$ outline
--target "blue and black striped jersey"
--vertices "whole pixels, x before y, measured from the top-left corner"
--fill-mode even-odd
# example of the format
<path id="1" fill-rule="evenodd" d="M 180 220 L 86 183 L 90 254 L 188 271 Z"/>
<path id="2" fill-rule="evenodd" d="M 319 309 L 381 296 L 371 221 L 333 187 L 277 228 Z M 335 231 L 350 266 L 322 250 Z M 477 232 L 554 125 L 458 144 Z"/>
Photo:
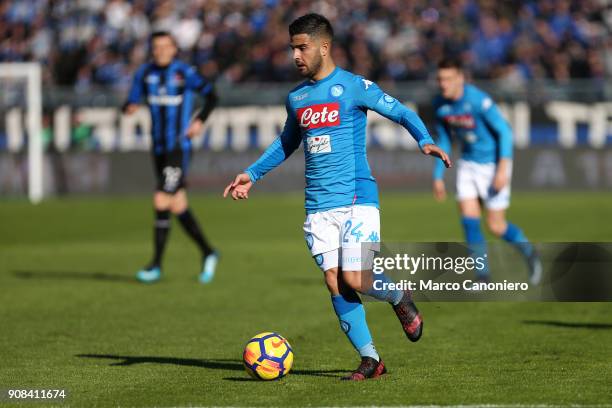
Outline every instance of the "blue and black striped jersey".
<path id="1" fill-rule="evenodd" d="M 160 67 L 152 63 L 146 63 L 139 67 L 134 77 L 127 103 L 139 103 L 144 100 L 150 111 L 152 123 L 152 146 L 154 154 L 161 154 L 179 149 L 185 151 L 191 149 L 191 140 L 185 135 L 193 112 L 194 92 L 206 97 L 214 94 L 212 84 L 199 74 L 195 68 L 178 60 L 174 60 L 168 66 Z"/>

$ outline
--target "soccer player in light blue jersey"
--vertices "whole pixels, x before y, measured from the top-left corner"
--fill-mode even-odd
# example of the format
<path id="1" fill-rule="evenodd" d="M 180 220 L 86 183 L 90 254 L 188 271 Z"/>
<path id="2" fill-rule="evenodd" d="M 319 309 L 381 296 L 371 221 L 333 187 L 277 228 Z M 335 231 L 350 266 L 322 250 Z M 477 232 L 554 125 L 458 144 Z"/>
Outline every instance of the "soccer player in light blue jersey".
<path id="1" fill-rule="evenodd" d="M 457 164 L 456 192 L 466 241 L 477 257 L 486 254 L 486 244 L 480 225 L 481 201 L 487 209 L 486 220 L 490 231 L 513 245 L 524 255 L 529 267 L 529 279 L 532 284 L 537 284 L 541 281 L 542 268 L 541 263 L 533 246 L 519 227 L 507 221 L 505 213 L 510 201 L 510 189 L 513 149 L 512 130 L 491 98 L 484 92 L 470 84 L 466 84 L 462 66 L 459 60 L 448 58 L 439 62 L 437 77 L 440 93 L 434 100 L 435 127 L 438 137 L 438 145 L 450 154 L 452 139 L 461 141 L 461 158 Z M 443 201 L 446 197 L 446 191 L 443 179 L 444 167 L 441 163 L 436 163 L 433 172 L 433 192 L 436 200 Z M 488 267 L 478 272 L 478 280 L 489 281 Z"/>
<path id="2" fill-rule="evenodd" d="M 422 319 L 408 292 L 397 290 L 375 290 L 372 285 L 371 262 L 374 251 L 367 251 L 362 260 L 362 244 L 376 246 L 380 241 L 379 205 L 377 184 L 371 173 L 366 154 L 366 123 L 368 110 L 373 110 L 405 127 L 416 140 L 423 153 L 441 158 L 448 168 L 450 162 L 446 153 L 435 145 L 422 121 L 417 115 L 369 80 L 336 67 L 331 57 L 333 30 L 328 20 L 319 14 L 308 14 L 295 20 L 289 27 L 294 61 L 301 75 L 308 79 L 290 92 L 286 101 L 287 119 L 282 133 L 267 149 L 260 158 L 230 183 L 224 191 L 224 198 L 229 194 L 235 199 L 246 199 L 253 184 L 285 160 L 302 144 L 305 152 L 305 197 L 306 219 L 303 227 L 306 243 L 316 263 L 324 273 L 326 285 L 330 292 L 332 304 L 342 329 L 361 357 L 360 367 L 344 379 L 361 380 L 378 377 L 387 371 L 374 346 L 365 316 L 365 311 L 357 292 L 364 293 L 391 304 L 408 338 L 416 342 L 422 335 Z M 377 276 L 376 280 L 387 279 Z"/>

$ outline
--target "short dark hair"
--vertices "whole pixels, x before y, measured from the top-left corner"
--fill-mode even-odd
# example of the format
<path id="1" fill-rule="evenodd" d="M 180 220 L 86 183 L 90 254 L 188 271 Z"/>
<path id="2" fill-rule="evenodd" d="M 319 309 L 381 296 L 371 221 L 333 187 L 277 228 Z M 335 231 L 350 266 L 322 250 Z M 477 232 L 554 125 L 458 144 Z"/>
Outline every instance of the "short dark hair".
<path id="1" fill-rule="evenodd" d="M 176 42 L 173 36 L 169 31 L 161 30 L 160 31 L 156 31 L 151 34 L 150 38 L 150 42 L 152 43 L 154 39 L 164 37 L 169 37 L 176 46 Z"/>
<path id="2" fill-rule="evenodd" d="M 307 34 L 313 37 L 325 36 L 332 40 L 334 35 L 332 26 L 328 19 L 319 14 L 313 13 L 309 13 L 298 18 L 289 25 L 289 32 L 290 36 L 301 34 Z"/>
<path id="3" fill-rule="evenodd" d="M 444 57 L 438 64 L 438 69 L 443 69 L 452 68 L 456 69 L 460 71 L 463 71 L 463 65 L 462 60 L 456 57 Z"/>

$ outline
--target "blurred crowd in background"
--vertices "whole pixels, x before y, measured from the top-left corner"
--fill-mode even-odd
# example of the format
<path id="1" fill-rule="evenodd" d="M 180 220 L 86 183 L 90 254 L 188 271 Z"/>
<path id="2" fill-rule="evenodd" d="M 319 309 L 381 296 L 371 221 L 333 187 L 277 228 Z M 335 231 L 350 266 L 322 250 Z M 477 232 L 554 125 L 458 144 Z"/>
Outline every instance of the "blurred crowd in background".
<path id="1" fill-rule="evenodd" d="M 132 72 L 148 57 L 148 38 L 153 31 L 166 30 L 174 34 L 180 49 L 180 57 L 199 67 L 203 74 L 219 82 L 229 84 L 252 81 L 293 81 L 298 79 L 289 48 L 287 26 L 295 18 L 309 12 L 319 12 L 331 20 L 336 34 L 333 54 L 338 65 L 376 81 L 426 80 L 434 76 L 436 63 L 446 54 L 460 56 L 475 79 L 501 79 L 520 84 L 536 79 L 547 78 L 561 83 L 573 78 L 601 79 L 612 75 L 612 2 L 605 0 L 529 0 L 522 1 L 482 0 L 240 0 L 0 0 L 0 61 L 39 61 L 45 65 L 45 83 L 73 87 L 77 91 L 86 91 L 97 85 L 123 90 L 130 84 Z"/>

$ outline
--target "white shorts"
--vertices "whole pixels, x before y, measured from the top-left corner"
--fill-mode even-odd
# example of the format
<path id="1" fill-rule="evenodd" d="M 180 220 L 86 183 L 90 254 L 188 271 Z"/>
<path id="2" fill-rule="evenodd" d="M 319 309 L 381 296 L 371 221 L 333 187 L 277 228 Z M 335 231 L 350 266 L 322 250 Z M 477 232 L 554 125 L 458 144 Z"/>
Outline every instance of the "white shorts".
<path id="1" fill-rule="evenodd" d="M 512 173 L 512 165 L 508 166 L 509 176 L 508 183 L 501 191 L 497 192 L 493 190 L 492 186 L 496 171 L 496 167 L 495 163 L 479 163 L 471 161 L 462 160 L 458 160 L 457 167 L 457 177 L 456 182 L 457 200 L 460 201 L 478 198 L 482 199 L 487 209 L 496 210 L 503 210 L 509 207 L 511 190 L 510 185 Z"/>
<path id="2" fill-rule="evenodd" d="M 303 228 L 307 245 L 318 266 L 324 271 L 338 267 L 348 271 L 358 271 L 371 269 L 373 256 L 380 248 L 380 217 L 378 207 L 363 205 L 353 205 L 355 206 L 337 208 L 307 215 Z"/>

